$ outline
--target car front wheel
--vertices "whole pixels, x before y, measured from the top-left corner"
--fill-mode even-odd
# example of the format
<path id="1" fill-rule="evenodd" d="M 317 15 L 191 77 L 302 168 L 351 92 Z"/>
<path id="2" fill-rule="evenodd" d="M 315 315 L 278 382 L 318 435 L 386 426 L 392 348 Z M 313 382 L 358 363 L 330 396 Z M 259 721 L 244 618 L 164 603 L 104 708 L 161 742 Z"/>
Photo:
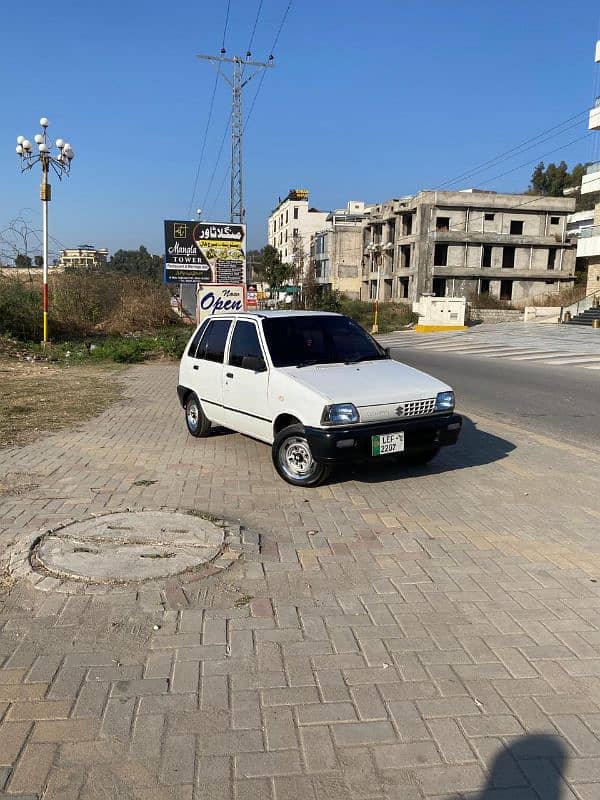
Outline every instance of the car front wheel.
<path id="1" fill-rule="evenodd" d="M 315 487 L 325 481 L 331 472 L 330 467 L 314 459 L 302 425 L 293 425 L 284 429 L 278 434 L 272 447 L 273 463 L 278 474 L 287 482 L 295 486 Z"/>
<path id="2" fill-rule="evenodd" d="M 206 437 L 210 433 L 211 427 L 211 423 L 206 417 L 201 406 L 200 402 L 195 394 L 191 394 L 187 399 L 185 407 L 186 422 L 189 433 L 195 437 Z"/>

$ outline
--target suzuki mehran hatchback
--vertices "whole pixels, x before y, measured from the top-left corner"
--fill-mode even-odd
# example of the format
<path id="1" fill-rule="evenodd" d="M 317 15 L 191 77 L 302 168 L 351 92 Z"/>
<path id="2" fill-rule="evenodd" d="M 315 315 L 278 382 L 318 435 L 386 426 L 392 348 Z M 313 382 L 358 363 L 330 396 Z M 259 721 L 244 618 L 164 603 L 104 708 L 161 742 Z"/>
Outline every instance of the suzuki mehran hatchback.
<path id="1" fill-rule="evenodd" d="M 301 486 L 316 486 L 325 480 L 334 464 L 392 456 L 414 463 L 427 463 L 444 446 L 457 442 L 463 419 L 454 413 L 455 397 L 450 387 L 431 376 L 391 359 L 385 350 L 353 320 L 341 314 L 293 311 L 267 311 L 216 315 L 204 321 L 193 334 L 181 360 L 177 390 L 189 432 L 196 437 L 208 436 L 213 425 L 220 425 L 270 444 L 275 468 L 284 481 Z"/>

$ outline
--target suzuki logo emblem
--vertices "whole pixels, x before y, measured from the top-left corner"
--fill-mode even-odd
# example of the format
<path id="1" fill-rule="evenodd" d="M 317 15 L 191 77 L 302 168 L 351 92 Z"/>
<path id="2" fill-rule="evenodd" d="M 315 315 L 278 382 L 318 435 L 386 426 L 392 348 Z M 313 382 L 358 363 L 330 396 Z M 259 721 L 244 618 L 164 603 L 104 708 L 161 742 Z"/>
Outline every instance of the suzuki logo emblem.
<path id="1" fill-rule="evenodd" d="M 401 405 L 396 408 L 395 412 L 397 416 L 403 416 L 404 414 L 404 407 L 405 406 Z"/>

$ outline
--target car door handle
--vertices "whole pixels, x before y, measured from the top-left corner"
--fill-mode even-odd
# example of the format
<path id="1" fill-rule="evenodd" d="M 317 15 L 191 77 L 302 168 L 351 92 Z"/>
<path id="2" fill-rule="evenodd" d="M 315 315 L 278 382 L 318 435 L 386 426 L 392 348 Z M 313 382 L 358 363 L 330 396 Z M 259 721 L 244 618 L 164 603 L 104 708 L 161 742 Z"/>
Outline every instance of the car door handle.
<path id="1" fill-rule="evenodd" d="M 233 373 L 229 372 L 227 374 L 226 372 L 226 377 L 229 378 L 234 378 L 234 377 Z"/>
<path id="2" fill-rule="evenodd" d="M 193 369 L 196 370 L 200 369 L 199 368 L 199 365 L 193 365 Z"/>

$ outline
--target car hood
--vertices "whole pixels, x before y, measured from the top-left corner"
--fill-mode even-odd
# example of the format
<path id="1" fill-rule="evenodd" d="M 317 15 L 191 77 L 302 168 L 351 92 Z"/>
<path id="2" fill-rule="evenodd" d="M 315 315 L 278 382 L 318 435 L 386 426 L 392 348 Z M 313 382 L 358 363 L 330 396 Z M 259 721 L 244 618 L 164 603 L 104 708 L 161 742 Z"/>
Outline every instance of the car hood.
<path id="1" fill-rule="evenodd" d="M 438 392 L 451 390 L 448 385 L 425 373 L 391 359 L 361 362 L 355 365 L 335 364 L 279 368 L 280 372 L 286 374 L 291 379 L 316 392 L 331 403 L 352 402 L 357 407 L 423 399 L 435 397 Z"/>

